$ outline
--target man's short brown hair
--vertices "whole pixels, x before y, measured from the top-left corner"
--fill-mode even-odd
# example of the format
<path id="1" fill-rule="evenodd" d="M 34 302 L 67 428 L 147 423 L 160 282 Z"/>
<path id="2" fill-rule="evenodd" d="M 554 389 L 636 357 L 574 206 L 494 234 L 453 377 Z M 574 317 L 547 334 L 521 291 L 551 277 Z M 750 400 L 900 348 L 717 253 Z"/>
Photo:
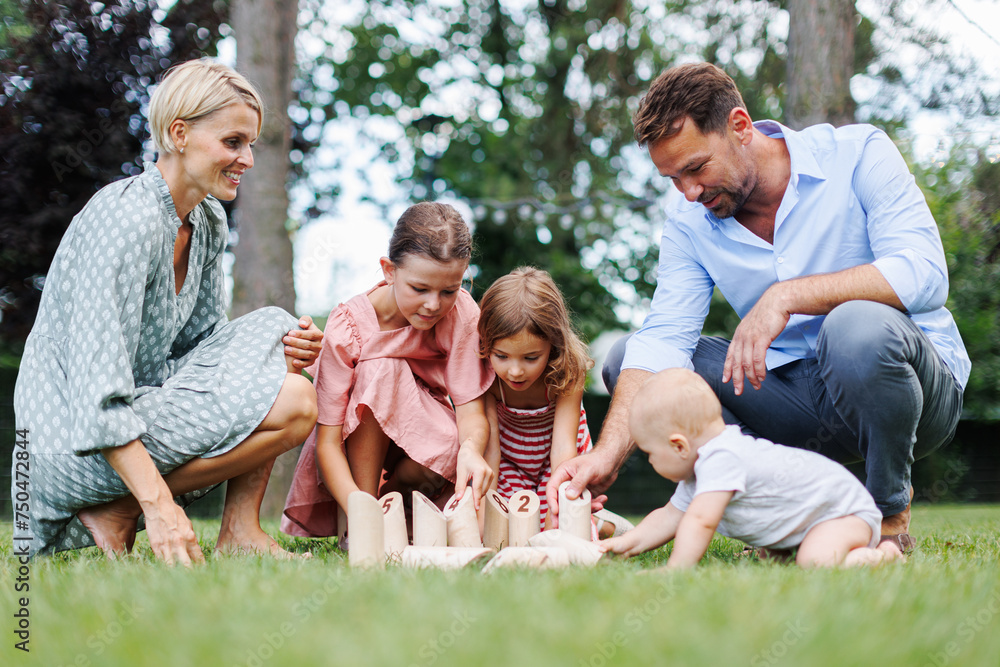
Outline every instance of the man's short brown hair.
<path id="1" fill-rule="evenodd" d="M 721 69 L 711 63 L 698 63 L 677 66 L 667 70 L 656 79 L 642 100 L 633 118 L 635 139 L 641 147 L 654 143 L 679 131 L 679 121 L 689 116 L 702 134 L 725 131 L 730 113 L 736 107 L 747 109 L 733 79 Z"/>

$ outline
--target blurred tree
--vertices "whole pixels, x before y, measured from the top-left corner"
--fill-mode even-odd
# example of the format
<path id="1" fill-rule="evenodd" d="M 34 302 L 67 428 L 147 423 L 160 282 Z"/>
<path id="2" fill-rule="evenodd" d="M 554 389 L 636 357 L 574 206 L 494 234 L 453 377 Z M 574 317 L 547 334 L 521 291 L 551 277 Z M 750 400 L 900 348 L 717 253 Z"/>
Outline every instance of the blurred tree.
<path id="1" fill-rule="evenodd" d="M 988 157 L 981 148 L 960 145 L 951 151 L 950 159 L 918 170 L 917 177 L 927 193 L 928 201 L 939 225 L 947 254 L 950 283 L 948 306 L 955 318 L 973 363 L 971 375 L 964 396 L 964 410 L 967 415 L 979 419 L 1000 419 L 1000 156 L 996 152 Z"/>
<path id="2" fill-rule="evenodd" d="M 0 58 L 0 214 L 0 343 L 15 346 L 24 340 L 32 325 L 47 268 L 69 222 L 97 189 L 114 180 L 142 171 L 143 145 L 148 133 L 140 110 L 149 100 L 148 90 L 167 66 L 177 61 L 213 54 L 226 8 L 225 3 L 178 0 L 167 13 L 153 1 L 94 3 L 84 0 L 56 3 L 24 0 L 14 8 L 24 18 L 17 30 L 5 31 Z"/>
<path id="3" fill-rule="evenodd" d="M 21 4 L 18 0 L 0 0 L 0 52 L 10 47 L 14 39 L 27 37 L 30 33 L 30 28 L 26 22 Z"/>
<path id="4" fill-rule="evenodd" d="M 656 74 L 675 62 L 702 59 L 720 64 L 740 85 L 752 117 L 788 119 L 785 101 L 790 71 L 835 123 L 847 122 L 854 111 L 848 88 L 853 76 L 862 84 L 857 117 L 893 130 L 904 124 L 909 113 L 928 104 L 950 104 L 974 113 L 978 78 L 931 33 L 916 26 L 905 2 L 894 0 L 868 7 L 869 15 L 856 14 L 852 2 L 820 3 L 815 0 L 673 0 L 666 2 L 547 0 L 531 3 L 376 0 L 347 8 L 303 0 L 307 57 L 301 65 L 301 85 L 292 112 L 296 124 L 297 168 L 314 193 L 313 217 L 334 210 L 343 164 L 320 165 L 307 153 L 310 142 L 336 143 L 338 135 L 349 134 L 354 145 L 368 140 L 397 171 L 398 180 L 413 199 L 453 196 L 472 205 L 479 253 L 475 260 L 477 290 L 520 263 L 549 268 L 568 298 L 582 332 L 589 338 L 630 315 L 629 301 L 641 311 L 653 290 L 662 197 L 673 188 L 652 171 L 631 140 L 631 112 Z M 809 69 L 827 74 L 834 55 L 839 56 L 835 91 L 819 99 L 803 73 Z M 705 327 L 712 333 L 730 333 L 738 319 L 718 296 Z M 816 48 L 815 20 L 830 18 L 823 49 Z M 367 196 L 388 206 L 394 199 L 373 186 Z M 902 44 L 917 68 L 901 64 Z M 788 35 L 793 28 L 807 33 L 800 41 Z M 933 83 L 924 83 L 918 75 L 933 71 Z M 804 56 L 816 56 L 806 69 Z"/>
<path id="5" fill-rule="evenodd" d="M 292 247 L 287 228 L 289 199 L 286 188 L 290 173 L 291 130 L 287 110 L 292 97 L 292 80 L 296 70 L 294 45 L 297 28 L 298 0 L 232 0 L 232 26 L 237 42 L 237 66 L 259 89 L 267 107 L 261 132 L 254 147 L 254 169 L 241 186 L 234 216 L 239 241 L 235 245 L 233 315 L 238 316 L 265 305 L 276 305 L 295 313 L 295 297 L 292 264 Z"/>
<path id="6" fill-rule="evenodd" d="M 854 39 L 857 22 L 853 0 L 786 0 L 789 19 L 787 69 L 787 101 L 785 105 L 785 121 L 790 128 L 799 129 L 821 123 L 828 123 L 837 126 L 854 123 L 855 102 L 850 91 L 850 80 L 855 73 Z"/>
<path id="7" fill-rule="evenodd" d="M 234 284 L 232 312 L 236 317 L 266 305 L 275 305 L 295 314 L 295 295 L 293 275 L 293 255 L 288 226 L 288 183 L 290 176 L 291 127 L 287 112 L 292 96 L 292 83 L 295 73 L 295 39 L 297 32 L 298 0 L 232 0 L 232 26 L 237 42 L 237 68 L 258 87 L 266 106 L 261 133 L 254 146 L 254 168 L 241 184 L 234 217 L 238 240 L 234 247 L 235 261 L 233 272 Z M 262 502 L 261 516 L 276 518 L 280 516 L 300 450 L 294 449 L 279 457 L 272 468 L 271 478 Z"/>
<path id="8" fill-rule="evenodd" d="M 518 8 L 484 0 L 450 4 L 373 0 L 337 30 L 344 13 L 317 2 L 303 3 L 310 35 L 325 45 L 303 64 L 299 135 L 317 137 L 327 121 L 360 122 L 381 117 L 398 124 L 399 133 L 378 135 L 384 123 L 372 122 L 362 130 L 391 162 L 412 165 L 401 178 L 413 199 L 435 198 L 449 193 L 473 205 L 476 247 L 474 290 L 482 289 L 519 264 L 532 264 L 549 270 L 565 293 L 585 337 L 616 325 L 616 298 L 608 291 L 613 275 L 627 282 L 651 282 L 656 258 L 646 239 L 635 239 L 643 248 L 611 259 L 592 253 L 591 263 L 582 268 L 583 252 L 597 243 L 606 248 L 618 228 L 636 229 L 637 222 L 623 222 L 654 203 L 641 184 L 625 184 L 619 178 L 626 161 L 640 156 L 631 146 L 630 115 L 641 89 L 665 63 L 648 36 L 648 17 L 622 0 L 594 0 L 584 5 L 561 0 Z M 333 198 L 320 186 L 313 215 L 328 211 Z M 602 263 L 600 273 L 588 270 Z"/>

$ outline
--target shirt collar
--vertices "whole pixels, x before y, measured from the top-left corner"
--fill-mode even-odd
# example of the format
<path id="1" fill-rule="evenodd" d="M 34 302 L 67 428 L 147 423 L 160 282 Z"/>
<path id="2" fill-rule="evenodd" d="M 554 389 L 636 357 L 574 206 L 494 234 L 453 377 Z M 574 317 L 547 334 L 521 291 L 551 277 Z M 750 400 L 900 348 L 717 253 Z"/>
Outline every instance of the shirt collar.
<path id="1" fill-rule="evenodd" d="M 790 167 L 792 182 L 797 183 L 802 175 L 820 181 L 828 179 L 817 162 L 813 153 L 806 145 L 799 132 L 790 129 L 774 120 L 762 120 L 754 123 L 754 127 L 760 131 L 767 137 L 784 138 L 790 157 Z"/>

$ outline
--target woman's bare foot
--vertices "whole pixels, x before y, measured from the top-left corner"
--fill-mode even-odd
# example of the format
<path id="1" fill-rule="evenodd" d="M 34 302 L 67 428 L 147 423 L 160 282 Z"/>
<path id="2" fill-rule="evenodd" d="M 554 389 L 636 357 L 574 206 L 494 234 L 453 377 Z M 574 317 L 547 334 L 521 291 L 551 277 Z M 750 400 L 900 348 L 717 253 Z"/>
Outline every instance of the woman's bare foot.
<path id="1" fill-rule="evenodd" d="M 136 538 L 137 522 L 141 512 L 132 498 L 128 497 L 97 506 L 82 509 L 76 515 L 92 535 L 97 546 L 110 558 L 114 559 L 131 553 Z"/>
<path id="2" fill-rule="evenodd" d="M 224 526 L 220 531 L 219 538 L 215 547 L 215 553 L 230 556 L 252 555 L 257 556 L 271 556 L 280 560 L 308 559 L 312 557 L 311 553 L 300 553 L 290 552 L 284 549 L 272 538 L 258 526 L 245 528 L 238 531 Z"/>

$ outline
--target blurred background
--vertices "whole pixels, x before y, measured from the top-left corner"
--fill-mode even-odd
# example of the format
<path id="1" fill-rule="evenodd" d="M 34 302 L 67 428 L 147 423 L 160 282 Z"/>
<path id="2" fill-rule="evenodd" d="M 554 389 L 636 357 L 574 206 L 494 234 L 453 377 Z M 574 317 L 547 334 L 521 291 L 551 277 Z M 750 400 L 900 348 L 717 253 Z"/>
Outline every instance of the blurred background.
<path id="1" fill-rule="evenodd" d="M 268 107 L 252 170 L 230 210 L 232 317 L 271 303 L 324 322 L 330 308 L 374 284 L 394 219 L 412 202 L 431 198 L 455 204 L 473 227 L 476 250 L 466 284 L 476 298 L 499 276 L 524 263 L 548 269 L 565 294 L 577 325 L 599 363 L 615 338 L 641 324 L 652 294 L 663 205 L 676 194 L 632 141 L 630 116 L 652 79 L 671 64 L 704 60 L 716 63 L 737 81 L 753 119 L 774 118 L 796 129 L 816 123 L 870 122 L 888 131 L 907 158 L 939 224 L 952 276 L 949 303 L 974 363 L 956 442 L 913 467 L 916 499 L 923 502 L 1000 501 L 1000 43 L 991 31 L 1000 19 L 1000 6 L 987 0 L 427 0 L 212 0 L 69 2 L 0 1 L 0 487 L 9 488 L 14 429 L 12 396 L 22 345 L 31 327 L 49 264 L 67 224 L 96 190 L 154 160 L 145 114 L 152 87 L 169 65 L 207 55 L 237 67 L 259 86 Z M 638 514 L 665 503 L 673 489 L 634 456 L 611 491 L 611 509 Z M 298 451 L 278 459 L 264 512 L 278 516 Z M 739 320 L 717 293 L 705 332 L 729 336 Z M 609 399 L 597 376 L 584 399 L 595 438 Z M 193 513 L 215 517 L 222 505 L 213 499 L 192 506 Z M 0 514 L 10 517 L 10 496 L 1 491 Z"/>

